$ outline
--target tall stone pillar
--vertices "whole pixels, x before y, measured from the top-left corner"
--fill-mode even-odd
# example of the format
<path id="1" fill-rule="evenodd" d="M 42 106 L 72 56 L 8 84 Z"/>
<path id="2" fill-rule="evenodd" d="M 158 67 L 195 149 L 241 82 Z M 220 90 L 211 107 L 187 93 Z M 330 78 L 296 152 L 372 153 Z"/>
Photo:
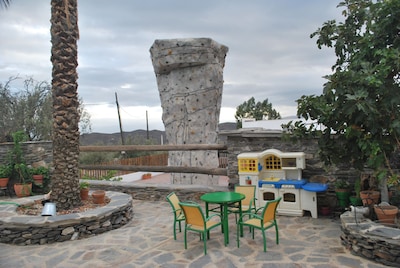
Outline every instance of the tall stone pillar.
<path id="1" fill-rule="evenodd" d="M 156 76 L 163 112 L 162 118 L 165 128 L 168 144 L 217 144 L 217 135 L 223 88 L 223 69 L 228 48 L 208 38 L 197 38 L 195 39 L 178 39 L 156 40 L 150 50 L 152 61 Z M 169 153 L 169 165 L 176 166 L 208 167 L 213 168 L 218 167 L 218 151 L 174 151 Z M 199 174 L 177 173 L 171 175 L 171 184 L 185 184 L 218 185 L 219 176 Z"/>

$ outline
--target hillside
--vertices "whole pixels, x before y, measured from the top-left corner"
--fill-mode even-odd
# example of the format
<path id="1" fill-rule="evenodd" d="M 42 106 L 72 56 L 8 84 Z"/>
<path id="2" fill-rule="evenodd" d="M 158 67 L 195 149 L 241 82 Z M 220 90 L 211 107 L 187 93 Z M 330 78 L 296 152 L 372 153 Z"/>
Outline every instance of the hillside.
<path id="1" fill-rule="evenodd" d="M 121 133 L 104 134 L 106 133 L 91 133 L 81 135 L 80 140 L 81 145 L 121 145 Z M 123 132 L 124 140 L 126 144 L 146 144 L 147 136 L 147 130 L 136 130 L 129 132 Z M 148 134 L 152 144 L 161 144 L 161 136 L 164 143 L 166 143 L 165 131 L 155 130 L 151 130 Z M 236 123 L 220 123 L 219 126 L 219 130 L 232 130 L 236 129 Z"/>

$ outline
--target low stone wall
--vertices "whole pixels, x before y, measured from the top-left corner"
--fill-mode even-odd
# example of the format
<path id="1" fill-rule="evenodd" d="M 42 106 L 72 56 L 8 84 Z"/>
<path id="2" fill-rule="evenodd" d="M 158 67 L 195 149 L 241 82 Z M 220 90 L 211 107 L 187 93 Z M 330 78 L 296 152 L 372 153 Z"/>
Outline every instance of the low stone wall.
<path id="1" fill-rule="evenodd" d="M 17 214 L 16 210 L 17 206 L 11 202 L 4 202 L 0 207 L 0 242 L 5 243 L 19 245 L 47 244 L 79 239 L 99 234 L 115 229 L 119 228 L 129 222 L 133 218 L 132 199 L 129 195 L 120 193 L 107 191 L 106 194 L 110 199 L 110 203 L 105 206 L 81 213 L 77 213 L 55 216 L 30 216 Z M 15 200 L 20 205 L 28 204 L 42 198 L 42 196 L 35 196 Z"/>
<path id="2" fill-rule="evenodd" d="M 341 214 L 342 233 L 341 238 L 342 244 L 354 254 L 389 266 L 400 267 L 400 229 L 388 227 L 372 221 L 364 217 L 360 214 L 354 214 L 349 211 Z"/>
<path id="3" fill-rule="evenodd" d="M 159 201 L 166 201 L 166 198 L 169 193 L 174 192 L 178 195 L 181 201 L 188 200 L 196 201 L 196 202 L 200 201 L 200 196 L 207 192 L 222 191 L 228 191 L 228 187 L 224 186 L 214 186 L 192 185 L 166 184 L 152 184 L 137 182 L 118 182 L 106 181 L 86 180 L 89 182 L 91 190 L 100 190 L 113 191 L 125 193 L 130 195 L 134 199 L 140 200 Z"/>
<path id="4" fill-rule="evenodd" d="M 166 197 L 170 192 L 174 191 L 182 201 L 189 200 L 196 201 L 200 201 L 200 196 L 207 192 L 220 191 L 228 191 L 227 187 L 217 186 L 155 184 L 103 181 L 99 181 L 89 180 L 90 190 L 105 190 L 107 195 L 110 199 L 110 203 L 106 206 L 84 212 L 50 217 L 20 215 L 16 213 L 17 206 L 13 203 L 0 205 L 0 243 L 5 243 L 19 245 L 45 244 L 79 239 L 103 233 L 110 230 L 119 228 L 127 223 L 133 218 L 132 199 L 154 201 L 166 201 Z M 41 196 L 35 196 L 17 199 L 11 201 L 17 201 L 19 205 L 29 204 L 43 197 Z"/>

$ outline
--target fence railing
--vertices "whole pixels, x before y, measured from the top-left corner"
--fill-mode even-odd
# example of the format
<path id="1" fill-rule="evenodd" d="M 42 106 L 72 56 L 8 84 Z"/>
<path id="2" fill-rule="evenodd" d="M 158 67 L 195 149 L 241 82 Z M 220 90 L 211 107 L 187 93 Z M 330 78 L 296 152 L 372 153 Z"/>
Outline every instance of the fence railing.
<path id="1" fill-rule="evenodd" d="M 121 163 L 107 163 L 100 165 L 80 165 L 80 169 L 85 170 L 100 170 L 104 170 L 106 175 L 108 170 L 116 170 L 119 172 L 126 172 L 127 173 L 141 171 L 175 173 L 193 173 L 215 175 L 227 175 L 226 165 L 228 161 L 219 159 L 219 168 L 196 167 L 170 166 L 166 163 L 165 164 L 151 165 L 148 162 L 140 160 L 141 162 L 133 165 L 129 164 L 126 165 Z M 92 152 L 129 151 L 173 151 L 218 150 L 220 157 L 227 148 L 226 145 L 218 144 L 188 144 L 184 145 L 130 145 L 108 146 L 81 146 L 79 151 L 86 152 Z"/>
<path id="2" fill-rule="evenodd" d="M 131 158 L 115 159 L 111 161 L 105 162 L 98 164 L 100 166 L 116 165 L 133 166 L 149 165 L 150 166 L 168 166 L 168 153 L 164 153 L 162 154 L 155 154 Z M 108 175 L 109 170 L 95 169 L 80 169 L 81 178 L 85 176 L 95 178 L 99 178 L 104 177 Z M 115 176 L 119 176 L 131 173 L 130 171 L 119 170 L 115 170 Z"/>

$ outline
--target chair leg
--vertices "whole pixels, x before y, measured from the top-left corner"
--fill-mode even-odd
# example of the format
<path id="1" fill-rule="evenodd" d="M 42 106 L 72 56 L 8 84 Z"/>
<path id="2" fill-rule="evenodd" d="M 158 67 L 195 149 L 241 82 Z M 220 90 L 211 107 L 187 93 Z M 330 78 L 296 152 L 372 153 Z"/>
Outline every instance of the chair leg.
<path id="1" fill-rule="evenodd" d="M 174 221 L 173 230 L 174 240 L 176 240 L 176 221 Z"/>
<path id="2" fill-rule="evenodd" d="M 204 244 L 204 253 L 206 256 L 207 252 L 207 248 L 206 243 L 207 239 L 205 239 L 206 235 L 206 233 L 203 233 L 204 240 L 203 238 Z"/>
<path id="3" fill-rule="evenodd" d="M 263 240 L 264 252 L 266 252 L 266 240 L 265 231 L 266 230 L 262 229 Z"/>
<path id="4" fill-rule="evenodd" d="M 278 228 L 277 224 L 275 224 L 276 238 L 276 244 L 279 244 L 279 235 Z"/>
<path id="5" fill-rule="evenodd" d="M 187 231 L 185 227 L 184 238 L 184 244 L 186 250 L 187 248 Z"/>

